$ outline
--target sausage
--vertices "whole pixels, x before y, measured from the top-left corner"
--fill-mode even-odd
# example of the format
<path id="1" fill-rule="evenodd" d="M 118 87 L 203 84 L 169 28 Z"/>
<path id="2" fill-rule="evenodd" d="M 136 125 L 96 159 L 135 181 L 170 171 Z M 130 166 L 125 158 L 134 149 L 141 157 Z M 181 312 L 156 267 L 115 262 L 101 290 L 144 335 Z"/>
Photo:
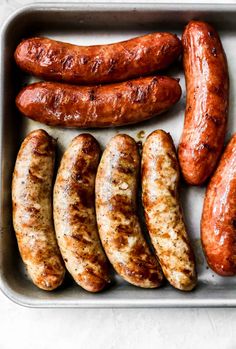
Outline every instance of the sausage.
<path id="1" fill-rule="evenodd" d="M 52 183 L 54 166 L 55 150 L 55 142 L 44 130 L 37 130 L 30 133 L 25 139 L 22 144 L 17 157 L 13 175 L 12 188 L 13 223 L 21 256 L 29 274 L 34 284 L 44 290 L 53 290 L 62 284 L 65 272 L 64 265 L 57 244 L 53 224 L 51 196 L 52 192 Z"/>
<path id="2" fill-rule="evenodd" d="M 194 257 L 184 222 L 178 197 L 179 175 L 179 168 L 174 145 L 171 136 L 162 130 L 157 130 L 150 134 L 143 145 L 142 162 L 141 166 L 142 172 L 142 198 L 146 222 L 150 237 L 165 276 L 172 286 L 183 291 L 187 291 L 192 290 L 195 286 L 197 281 Z"/>
<path id="3" fill-rule="evenodd" d="M 65 262 L 66 267 L 76 282 L 86 290 L 92 292 L 99 292 L 110 283 L 108 262 L 100 243 L 97 230 L 94 202 L 95 200 L 95 180 L 96 172 L 100 157 L 100 149 L 99 145 L 93 136 L 88 134 L 82 134 L 75 137 L 64 154 L 58 171 L 54 188 L 54 196 L 53 200 L 54 208 L 54 221 L 56 234 L 61 253 Z"/>
<path id="4" fill-rule="evenodd" d="M 201 222 L 201 236 L 203 249 L 208 263 L 211 269 L 215 271 L 218 275 L 227 276 L 236 275 L 236 133 L 234 135 L 228 144 L 225 151 L 222 156 L 218 166 L 210 181 L 206 191 Z"/>
<path id="5" fill-rule="evenodd" d="M 177 80 L 167 77 L 149 77 L 107 86 L 85 87 L 46 82 L 36 83 L 25 87 L 18 95 L 16 99 L 16 104 L 21 113 L 32 119 L 52 126 L 73 127 L 85 128 L 90 127 L 110 127 L 136 123 L 150 118 L 165 111 L 178 101 L 181 95 L 181 89 Z"/>
<path id="6" fill-rule="evenodd" d="M 183 44 L 183 59 L 186 84 L 186 93 L 187 95 L 184 128 L 178 151 L 180 165 L 184 179 L 190 184 L 195 185 L 201 185 L 212 175 L 222 151 L 226 130 L 228 109 L 229 89 L 229 81 L 226 57 L 219 37 L 216 31 L 207 23 L 195 21 L 191 21 L 187 26 L 183 34 L 182 42 Z"/>
<path id="7" fill-rule="evenodd" d="M 15 61 L 22 70 L 39 77 L 50 80 L 61 81 L 76 84 L 87 84 L 85 85 L 122 81 L 152 73 L 158 70 L 162 70 L 166 68 L 178 58 L 182 49 L 181 42 L 176 35 L 169 33 L 153 33 L 151 34 L 112 44 L 107 45 L 85 46 L 78 46 L 45 38 L 37 37 L 24 40 L 17 47 L 15 53 Z"/>
<path id="8" fill-rule="evenodd" d="M 137 211 L 137 183 L 140 161 L 137 145 L 133 139 L 127 135 L 118 134 L 110 141 L 105 150 L 99 165 L 96 180 L 95 190 L 96 196 L 96 209 L 98 228 L 99 234 L 106 254 L 117 273 L 130 283 L 137 286 L 147 288 L 153 288 L 158 287 L 161 283 L 163 278 L 161 269 L 154 255 L 152 255 L 142 234 Z"/>

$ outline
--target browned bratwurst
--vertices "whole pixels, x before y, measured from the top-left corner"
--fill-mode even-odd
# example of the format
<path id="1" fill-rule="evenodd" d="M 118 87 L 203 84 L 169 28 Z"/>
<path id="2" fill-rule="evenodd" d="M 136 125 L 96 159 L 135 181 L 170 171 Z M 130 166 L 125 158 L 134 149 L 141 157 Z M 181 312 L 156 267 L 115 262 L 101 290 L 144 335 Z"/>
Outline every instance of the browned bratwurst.
<path id="1" fill-rule="evenodd" d="M 85 46 L 78 46 L 45 38 L 36 37 L 27 39 L 20 43 L 16 49 L 15 54 L 15 59 L 20 68 L 29 73 L 50 80 L 63 81 L 78 84 L 92 84 L 122 81 L 142 75 L 149 74 L 161 69 L 168 67 L 173 61 L 177 59 L 181 52 L 181 43 L 177 36 L 170 33 L 154 33 L 122 42 L 107 45 Z"/>
<path id="2" fill-rule="evenodd" d="M 207 189 L 204 204 L 201 225 L 201 235 L 203 248 L 209 265 L 218 275 L 227 276 L 236 275 L 236 134 L 234 134 L 221 158 L 219 165 L 210 182 Z"/>
<path id="3" fill-rule="evenodd" d="M 109 272 L 108 261 L 105 255 L 98 237 L 95 212 L 95 178 L 100 157 L 100 148 L 98 143 L 92 135 L 86 134 L 82 134 L 75 137 L 64 154 L 58 171 L 54 189 L 54 196 L 53 200 L 54 208 L 54 224 L 59 246 L 67 268 L 74 279 L 78 284 L 88 291 L 93 292 L 101 291 L 109 282 Z"/>
<path id="4" fill-rule="evenodd" d="M 187 231 L 184 222 L 178 196 L 179 178 L 179 168 L 175 148 L 171 136 L 164 131 L 160 130 L 156 130 L 149 135 L 144 144 L 142 155 L 142 198 L 147 228 L 165 276 L 172 285 L 180 290 L 187 291 L 191 290 L 195 287 L 197 280 L 193 253 Z"/>
<path id="5" fill-rule="evenodd" d="M 196 185 L 200 185 L 207 180 L 214 170 L 222 150 L 226 129 L 228 109 L 229 81 L 226 57 L 219 37 L 216 31 L 207 23 L 195 21 L 191 21 L 187 26 L 183 34 L 183 57 L 187 96 L 184 128 L 178 152 L 179 159 L 182 172 L 185 179 L 189 184 Z"/>
<path id="6" fill-rule="evenodd" d="M 119 134 L 112 138 L 105 150 L 99 165 L 96 180 L 96 211 L 99 234 L 105 251 L 110 261 L 117 272 L 127 281 L 137 286 L 147 288 L 154 288 L 159 286 L 163 278 L 162 272 L 158 262 L 154 255 L 152 255 L 142 234 L 137 211 L 137 195 L 138 175 L 140 163 L 140 159 L 137 145 L 133 139 L 127 135 Z"/>
<path id="7" fill-rule="evenodd" d="M 62 282 L 64 277 L 65 271 L 63 263 L 56 240 L 53 224 L 51 196 L 52 192 L 52 183 L 54 166 L 55 148 L 54 140 L 43 130 L 37 130 L 32 132 L 27 136 L 22 144 L 18 154 L 13 175 L 12 188 L 13 223 L 21 256 L 27 268 L 27 270 L 35 285 L 44 290 L 52 290 L 59 286 Z"/>
<path id="8" fill-rule="evenodd" d="M 75 86 L 57 83 L 43 82 L 30 85 L 24 88 L 18 95 L 16 99 L 17 106 L 21 113 L 32 119 L 52 126 L 73 127 L 83 128 L 94 127 L 100 128 L 118 126 L 140 122 L 150 118 L 165 111 L 178 101 L 181 95 L 181 88 L 177 80 L 168 77 L 154 76 L 106 86 L 87 87 Z"/>

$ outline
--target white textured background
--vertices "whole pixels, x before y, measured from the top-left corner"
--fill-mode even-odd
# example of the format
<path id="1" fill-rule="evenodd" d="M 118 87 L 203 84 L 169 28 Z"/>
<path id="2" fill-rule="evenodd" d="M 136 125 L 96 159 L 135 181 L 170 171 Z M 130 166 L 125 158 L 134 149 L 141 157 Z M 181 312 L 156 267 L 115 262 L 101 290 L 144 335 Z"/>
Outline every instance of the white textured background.
<path id="1" fill-rule="evenodd" d="M 95 348 L 117 349 L 122 348 L 163 349 L 196 349 L 236 349 L 236 309 L 127 309 L 93 310 L 71 309 L 30 309 L 21 307 L 13 303 L 0 293 L 0 349 L 55 349 L 75 348 L 88 349 Z M 0 25 L 14 9 L 33 1 L 25 0 L 0 0 Z M 236 0 L 226 1 L 215 1 L 215 3 L 236 3 Z M 172 0 L 172 2 L 181 3 L 182 1 Z M 154 1 L 143 0 L 145 3 Z M 206 1 L 198 0 L 199 4 Z M 128 1 L 134 3 L 139 1 Z M 170 2 L 165 0 L 161 2 Z"/>

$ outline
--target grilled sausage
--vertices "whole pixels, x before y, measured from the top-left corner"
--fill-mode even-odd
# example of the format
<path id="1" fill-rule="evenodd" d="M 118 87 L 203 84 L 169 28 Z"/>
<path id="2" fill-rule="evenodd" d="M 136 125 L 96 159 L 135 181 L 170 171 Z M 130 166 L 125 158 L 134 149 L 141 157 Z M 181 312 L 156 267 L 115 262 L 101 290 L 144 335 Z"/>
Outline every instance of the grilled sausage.
<path id="1" fill-rule="evenodd" d="M 27 270 L 35 285 L 44 290 L 53 290 L 59 286 L 63 280 L 65 271 L 64 267 L 57 244 L 53 225 L 51 200 L 53 172 L 54 166 L 55 146 L 54 141 L 44 130 L 37 130 L 32 132 L 27 136 L 22 144 L 18 154 L 13 175 L 12 188 L 13 223 L 21 256 L 27 268 Z"/>
<path id="2" fill-rule="evenodd" d="M 96 180 L 96 208 L 98 228 L 101 240 L 105 251 L 111 263 L 117 272 L 127 281 L 139 287 L 150 288 L 158 287 L 162 280 L 162 273 L 159 265 L 155 257 L 151 253 L 141 231 L 137 213 L 137 182 L 140 160 L 137 146 L 134 140 L 129 136 L 119 134 L 112 138 L 105 150 L 98 168 Z"/>
<path id="3" fill-rule="evenodd" d="M 180 86 L 176 80 L 168 77 L 150 77 L 107 86 L 88 87 L 74 86 L 57 83 L 36 83 L 28 86 L 21 91 L 16 99 L 16 104 L 21 113 L 32 119 L 52 126 L 75 127 L 83 128 L 92 127 L 110 127 L 136 123 L 150 118 L 165 111 L 178 101 L 181 95 L 181 90 Z"/>
<path id="4" fill-rule="evenodd" d="M 142 159 L 142 198 L 147 227 L 153 244 L 165 276 L 170 283 L 176 288 L 184 291 L 188 291 L 193 289 L 197 281 L 195 268 L 194 257 L 183 219 L 181 209 L 178 198 L 179 170 L 175 149 L 171 136 L 162 130 L 157 130 L 148 136 L 143 148 Z"/>
<path id="5" fill-rule="evenodd" d="M 208 185 L 204 202 L 201 224 L 201 235 L 203 248 L 209 265 L 218 275 L 227 276 L 236 275 L 236 134 L 234 134 L 225 151 L 215 172 Z"/>
<path id="6" fill-rule="evenodd" d="M 60 249 L 67 268 L 74 279 L 78 284 L 88 291 L 93 292 L 101 291 L 109 283 L 108 262 L 99 241 L 96 222 L 94 202 L 95 198 L 94 192 L 95 188 L 95 177 L 100 155 L 100 147 L 94 137 L 88 134 L 82 134 L 74 138 L 63 156 L 57 176 L 54 188 L 54 219 L 55 229 Z"/>
<path id="7" fill-rule="evenodd" d="M 191 21 L 187 26 L 183 34 L 183 57 L 187 96 L 184 128 L 178 152 L 181 170 L 185 179 L 189 184 L 196 185 L 201 185 L 212 175 L 222 150 L 226 129 L 228 109 L 229 81 L 226 57 L 219 37 L 217 33 L 209 24 L 203 22 Z"/>
<path id="8" fill-rule="evenodd" d="M 15 58 L 16 62 L 22 70 L 39 77 L 50 80 L 62 81 L 77 84 L 95 84 L 111 82 L 122 81 L 138 76 L 152 73 L 158 70 L 166 68 L 177 59 L 181 52 L 181 43 L 177 36 L 170 33 L 155 33 L 117 43 L 108 45 L 84 46 L 78 46 L 49 39 L 39 37 L 26 39 L 17 46 L 15 53 Z"/>

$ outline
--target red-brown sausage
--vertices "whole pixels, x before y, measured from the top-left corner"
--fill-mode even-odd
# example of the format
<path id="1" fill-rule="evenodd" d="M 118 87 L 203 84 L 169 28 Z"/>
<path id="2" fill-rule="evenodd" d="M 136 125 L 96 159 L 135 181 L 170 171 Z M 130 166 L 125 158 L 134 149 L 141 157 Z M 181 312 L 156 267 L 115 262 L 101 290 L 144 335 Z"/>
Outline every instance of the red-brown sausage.
<path id="1" fill-rule="evenodd" d="M 36 37 L 27 39 L 20 43 L 16 49 L 15 54 L 15 59 L 20 68 L 29 73 L 42 78 L 50 80 L 69 82 L 75 84 L 86 84 L 86 85 L 119 81 L 123 81 L 138 76 L 152 73 L 158 70 L 167 68 L 173 61 L 177 59 L 181 52 L 181 43 L 177 36 L 170 33 L 154 33 L 129 40 L 108 45 L 84 46 L 78 46 L 49 39 Z"/>
<path id="2" fill-rule="evenodd" d="M 229 81 L 226 57 L 219 37 L 216 31 L 207 23 L 195 21 L 191 21 L 187 26 L 183 34 L 183 57 L 187 96 L 184 128 L 178 152 L 179 159 L 182 172 L 185 179 L 189 184 L 196 185 L 201 185 L 210 177 L 214 170 L 222 150 L 226 129 L 228 109 Z"/>
<path id="3" fill-rule="evenodd" d="M 218 275 L 227 276 L 236 275 L 236 134 L 234 134 L 221 158 L 219 165 L 210 182 L 207 189 L 204 204 L 201 225 L 201 235 L 203 248 L 209 265 Z"/>
<path id="4" fill-rule="evenodd" d="M 54 222 L 58 243 L 67 268 L 74 279 L 78 284 L 88 291 L 93 292 L 100 291 L 110 283 L 108 262 L 100 243 L 97 230 L 95 211 L 95 179 L 97 168 L 100 158 L 100 148 L 98 143 L 92 135 L 86 134 L 82 134 L 75 137 L 64 154 L 58 171 L 54 188 L 53 207 L 54 205 Z"/>
<path id="5" fill-rule="evenodd" d="M 150 118 L 165 111 L 178 101 L 181 95 L 181 88 L 177 80 L 167 77 L 155 76 L 157 77 L 148 77 L 106 86 L 86 87 L 68 85 L 57 83 L 43 82 L 30 85 L 24 88 L 18 95 L 16 99 L 17 106 L 21 113 L 32 119 L 49 125 L 56 126 L 85 128 L 92 127 L 110 127 L 136 123 Z"/>
<path id="6" fill-rule="evenodd" d="M 13 175 L 12 186 L 13 223 L 21 256 L 26 266 L 27 270 L 35 285 L 44 290 L 53 290 L 61 284 L 64 278 L 65 270 L 56 240 L 53 224 L 52 205 L 51 199 L 55 152 L 55 142 L 44 130 L 37 130 L 32 132 L 27 136 L 22 144 L 18 154 Z"/>
<path id="7" fill-rule="evenodd" d="M 105 251 L 110 261 L 117 272 L 127 281 L 137 286 L 147 288 L 154 288 L 160 286 L 163 278 L 162 272 L 159 264 L 155 257 L 150 251 L 146 242 L 142 234 L 137 212 L 137 190 L 140 161 L 137 145 L 133 139 L 127 135 L 118 134 L 111 139 L 102 156 L 98 169 L 96 180 L 96 211 L 99 234 Z"/>

